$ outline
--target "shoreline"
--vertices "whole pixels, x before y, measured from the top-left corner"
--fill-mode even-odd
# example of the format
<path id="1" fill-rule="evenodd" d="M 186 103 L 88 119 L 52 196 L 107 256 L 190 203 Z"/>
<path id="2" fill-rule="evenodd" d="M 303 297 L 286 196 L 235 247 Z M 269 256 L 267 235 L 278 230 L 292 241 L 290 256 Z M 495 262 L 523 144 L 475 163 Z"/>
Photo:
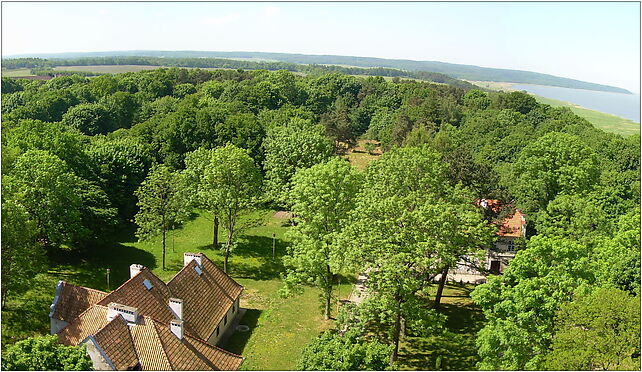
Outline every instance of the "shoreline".
<path id="1" fill-rule="evenodd" d="M 545 97 L 531 92 L 526 92 L 531 96 L 535 97 L 538 103 L 548 104 L 554 107 L 567 107 L 572 110 L 575 114 L 585 119 L 598 128 L 623 135 L 640 134 L 640 123 L 634 121 L 620 116 L 596 110 L 579 105 L 572 102 Z M 481 81 L 467 81 L 470 83 L 483 88 L 495 91 L 518 91 L 514 86 L 522 83 L 499 82 Z"/>

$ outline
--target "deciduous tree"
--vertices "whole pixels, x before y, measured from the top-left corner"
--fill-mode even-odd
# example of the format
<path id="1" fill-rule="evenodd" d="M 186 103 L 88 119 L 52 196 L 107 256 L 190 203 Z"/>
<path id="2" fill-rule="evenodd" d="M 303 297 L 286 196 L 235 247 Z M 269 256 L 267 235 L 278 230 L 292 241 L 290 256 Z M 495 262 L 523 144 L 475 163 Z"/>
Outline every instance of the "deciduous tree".
<path id="1" fill-rule="evenodd" d="M 327 162 L 318 164 L 306 169 L 299 170 L 293 178 L 293 185 L 291 195 L 296 224 L 289 233 L 293 242 L 288 255 L 283 258 L 288 269 L 286 279 L 287 284 L 309 284 L 319 287 L 323 293 L 324 315 L 326 319 L 330 319 L 330 309 L 333 287 L 333 277 L 341 269 L 344 248 L 336 243 L 336 238 L 345 224 L 348 214 L 354 207 L 355 197 L 361 186 L 361 177 L 344 159 L 334 158 Z"/>
<path id="2" fill-rule="evenodd" d="M 164 271 L 165 269 L 166 237 L 167 231 L 176 223 L 181 221 L 184 214 L 183 205 L 184 201 L 179 198 L 181 184 L 177 173 L 173 173 L 165 165 L 156 165 L 151 170 L 136 192 L 138 199 L 139 212 L 135 215 L 135 221 L 138 226 L 136 234 L 140 239 L 145 240 L 160 234 L 162 235 L 162 265 Z"/>
<path id="3" fill-rule="evenodd" d="M 239 227 L 238 222 L 241 213 L 252 207 L 257 203 L 257 199 L 261 194 L 261 174 L 246 150 L 241 149 L 232 145 L 216 148 L 212 153 L 210 161 L 204 169 L 204 178 L 201 190 L 201 200 L 220 218 L 227 233 L 226 243 L 223 248 L 224 262 L 224 271 L 228 273 L 228 259 L 235 245 Z"/>
<path id="4" fill-rule="evenodd" d="M 640 296 L 631 296 L 626 292 L 615 289 L 598 288 L 595 292 L 587 296 L 583 296 L 561 306 L 556 316 L 555 333 L 552 339 L 550 352 L 545 358 L 545 368 L 552 370 L 636 370 L 640 368 Z"/>
<path id="5" fill-rule="evenodd" d="M 49 336 L 34 337 L 19 341 L 15 344 L 7 347 L 2 356 L 2 370 L 72 370 L 93 370 L 93 364 L 86 352 L 85 346 L 65 346 L 59 343 L 57 334 Z"/>

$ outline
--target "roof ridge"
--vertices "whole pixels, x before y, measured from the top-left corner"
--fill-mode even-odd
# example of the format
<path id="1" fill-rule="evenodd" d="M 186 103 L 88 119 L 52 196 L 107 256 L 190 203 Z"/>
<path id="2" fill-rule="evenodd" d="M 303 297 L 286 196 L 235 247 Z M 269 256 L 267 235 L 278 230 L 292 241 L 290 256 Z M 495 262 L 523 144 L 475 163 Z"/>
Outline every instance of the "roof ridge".
<path id="1" fill-rule="evenodd" d="M 214 283 L 228 299 L 234 302 L 235 300 L 227 290 L 216 280 L 213 280 Z M 213 262 L 206 257 L 205 257 L 210 263 L 213 267 L 233 282 L 244 288 L 239 284 L 230 276 L 222 270 Z"/>
<path id="2" fill-rule="evenodd" d="M 65 282 L 66 284 L 81 288 L 86 289 L 90 291 L 96 292 L 107 295 L 111 292 L 107 292 L 92 288 L 83 286 L 81 286 L 70 283 Z"/>
<path id="3" fill-rule="evenodd" d="M 142 274 L 147 273 L 151 275 L 166 286 L 166 283 L 164 282 L 157 276 L 148 268 L 147 267 L 143 267 L 143 269 L 137 274 L 131 277 L 118 287 L 107 295 L 106 297 L 99 301 L 99 302 L 103 302 L 108 297 L 113 295 L 129 283 L 135 279 L 140 275 L 144 275 Z"/>
<path id="4" fill-rule="evenodd" d="M 166 284 L 169 288 L 169 284 L 175 279 L 184 271 L 185 271 L 188 266 L 193 262 L 197 262 L 195 260 L 191 260 L 188 264 L 183 266 Z M 205 256 L 204 254 L 203 256 Z"/>

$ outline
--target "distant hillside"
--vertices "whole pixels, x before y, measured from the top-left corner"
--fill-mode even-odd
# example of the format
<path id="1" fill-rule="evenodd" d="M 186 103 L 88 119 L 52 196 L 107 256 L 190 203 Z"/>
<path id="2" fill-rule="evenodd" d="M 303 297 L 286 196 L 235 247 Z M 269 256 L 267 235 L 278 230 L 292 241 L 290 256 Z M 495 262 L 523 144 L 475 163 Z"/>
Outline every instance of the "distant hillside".
<path id="1" fill-rule="evenodd" d="M 535 84 L 622 93 L 632 93 L 626 89 L 534 72 L 505 69 L 488 68 L 471 65 L 456 64 L 433 61 L 416 61 L 410 60 L 328 55 L 315 55 L 257 52 L 227 52 L 205 51 L 112 51 L 110 52 L 69 53 L 16 55 L 12 57 L 69 58 L 127 56 L 161 57 L 172 58 L 229 58 L 252 59 L 266 61 L 278 61 L 302 64 L 324 64 L 363 67 L 380 67 L 398 69 L 410 71 L 422 71 L 438 73 L 442 73 L 457 79 Z"/>
<path id="2" fill-rule="evenodd" d="M 253 58 L 243 59 L 200 57 L 136 56 L 102 56 L 80 57 L 71 56 L 64 58 L 39 58 L 31 57 L 2 59 L 3 76 L 8 76 L 6 69 L 21 70 L 29 75 L 46 76 L 53 76 L 59 74 L 78 74 L 92 76 L 108 73 L 104 68 L 98 68 L 94 70 L 85 68 L 93 66 L 100 67 L 106 67 L 114 73 L 123 72 L 118 66 L 165 67 L 209 68 L 256 70 L 287 70 L 307 74 L 324 74 L 330 72 L 361 76 L 379 76 L 395 78 L 409 78 L 433 83 L 446 84 L 467 90 L 476 88 L 476 86 L 468 82 L 453 78 L 445 74 L 425 71 L 409 71 L 398 69 L 378 67 L 367 68 L 335 65 L 305 64 L 276 61 L 260 60 Z"/>

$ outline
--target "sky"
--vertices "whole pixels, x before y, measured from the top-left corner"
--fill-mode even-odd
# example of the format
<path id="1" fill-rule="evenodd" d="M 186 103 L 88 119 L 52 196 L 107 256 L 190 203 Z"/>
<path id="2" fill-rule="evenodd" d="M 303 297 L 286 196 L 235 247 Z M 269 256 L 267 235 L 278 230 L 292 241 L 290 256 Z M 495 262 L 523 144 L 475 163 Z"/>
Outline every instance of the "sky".
<path id="1" fill-rule="evenodd" d="M 624 88 L 640 93 L 640 2 L 512 3 L 426 3 L 404 2 L 373 3 L 357 2 L 307 3 L 269 2 L 200 3 L 196 2 L 40 3 L 2 2 L 2 55 L 37 53 L 143 50 L 250 51 L 357 56 L 436 61 L 532 71 Z"/>

